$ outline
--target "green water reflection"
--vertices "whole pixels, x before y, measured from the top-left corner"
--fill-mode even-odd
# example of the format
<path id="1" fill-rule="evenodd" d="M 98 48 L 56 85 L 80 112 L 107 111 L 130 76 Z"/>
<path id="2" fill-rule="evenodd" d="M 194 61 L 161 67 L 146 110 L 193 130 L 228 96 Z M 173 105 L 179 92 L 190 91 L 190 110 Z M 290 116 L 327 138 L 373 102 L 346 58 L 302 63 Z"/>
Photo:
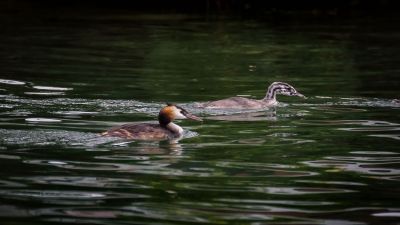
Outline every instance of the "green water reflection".
<path id="1" fill-rule="evenodd" d="M 395 18 L 346 18 L 329 21 L 313 19 L 290 21 L 245 20 L 179 15 L 139 15 L 125 14 L 105 15 L 94 12 L 86 15 L 47 14 L 12 17 L 0 22 L 3 32 L 0 39 L 0 162 L 2 166 L 0 184 L 0 215 L 7 224 L 87 223 L 94 224 L 269 224 L 398 224 L 400 208 L 397 188 L 399 180 L 399 105 L 392 99 L 399 98 L 399 31 Z M 206 119 L 202 124 L 182 120 L 179 124 L 197 134 L 178 143 L 127 142 L 99 138 L 98 133 L 120 123 L 154 120 L 159 109 L 166 101 L 180 103 Z M 278 97 L 282 104 L 267 111 L 236 114 L 208 112 L 193 108 L 191 103 L 241 95 L 256 98 L 264 97 L 267 86 L 274 81 L 285 81 L 310 98 Z"/>

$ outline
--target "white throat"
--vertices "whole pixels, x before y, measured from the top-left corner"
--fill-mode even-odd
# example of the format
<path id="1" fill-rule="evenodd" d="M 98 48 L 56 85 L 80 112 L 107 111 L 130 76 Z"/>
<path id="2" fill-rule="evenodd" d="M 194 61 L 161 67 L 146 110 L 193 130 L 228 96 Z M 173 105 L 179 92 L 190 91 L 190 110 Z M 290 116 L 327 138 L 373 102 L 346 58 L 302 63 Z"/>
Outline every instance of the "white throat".
<path id="1" fill-rule="evenodd" d="M 183 128 L 176 124 L 172 122 L 171 122 L 167 124 L 166 127 L 169 130 L 178 136 L 181 136 L 182 135 L 184 131 Z"/>

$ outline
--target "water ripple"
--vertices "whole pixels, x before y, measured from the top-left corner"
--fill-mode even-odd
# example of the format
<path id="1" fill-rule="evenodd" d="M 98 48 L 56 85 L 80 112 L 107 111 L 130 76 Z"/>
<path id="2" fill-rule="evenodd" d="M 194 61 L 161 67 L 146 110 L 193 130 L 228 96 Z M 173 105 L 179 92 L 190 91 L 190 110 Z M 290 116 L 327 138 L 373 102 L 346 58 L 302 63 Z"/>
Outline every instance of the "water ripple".
<path id="1" fill-rule="evenodd" d="M 400 134 L 372 134 L 374 135 L 370 135 L 368 136 L 375 137 L 379 137 L 388 138 L 396 140 L 400 140 Z"/>
<path id="2" fill-rule="evenodd" d="M 242 177 L 240 176 L 249 177 L 295 177 L 314 176 L 318 174 L 318 173 L 306 171 L 301 171 L 291 166 L 275 164 L 264 164 L 250 163 L 228 162 L 220 162 L 216 164 L 216 166 L 223 169 L 223 173 L 225 176 L 229 176 Z M 283 170 L 283 168 L 290 168 L 295 170 Z"/>
<path id="3" fill-rule="evenodd" d="M 33 123 L 51 123 L 60 122 L 63 120 L 48 118 L 26 118 L 25 121 Z"/>
<path id="4" fill-rule="evenodd" d="M 59 185 L 81 187 L 91 187 L 102 188 L 123 189 L 128 188 L 135 189 L 139 188 L 142 189 L 146 189 L 150 187 L 145 185 L 135 183 L 134 179 L 113 178 L 105 177 L 94 177 L 72 176 L 32 176 L 30 177 L 12 177 L 13 180 L 26 181 L 37 184 Z"/>
<path id="5" fill-rule="evenodd" d="M 46 92 L 40 91 L 42 92 L 25 92 L 23 93 L 27 95 L 31 95 L 36 96 L 34 95 L 41 96 L 62 96 L 66 94 L 65 92 Z"/>
<path id="6" fill-rule="evenodd" d="M 400 101 L 397 99 L 393 99 L 371 98 L 362 98 L 358 97 L 340 98 L 325 96 L 317 96 L 309 98 L 309 102 L 310 101 L 315 103 L 294 104 L 297 105 L 306 105 L 314 107 L 324 107 L 337 106 L 344 107 L 342 106 L 363 107 L 389 107 L 395 109 L 397 109 L 400 105 Z M 350 110 L 360 110 L 364 111 L 366 110 L 360 109 L 351 108 Z"/>
<path id="7" fill-rule="evenodd" d="M 45 202 L 50 204 L 65 205 L 75 205 L 79 204 L 86 205 L 94 205 L 101 201 L 112 199 L 142 199 L 149 198 L 149 196 L 141 194 L 124 193 L 106 192 L 77 191 L 53 190 L 21 190 L 16 189 L 12 190 L 0 190 L 0 195 L 4 198 L 19 200 L 37 200 Z"/>
<path id="8" fill-rule="evenodd" d="M 228 199 L 224 198 L 218 198 L 213 200 L 217 202 L 238 204 L 238 206 L 241 205 L 276 205 L 293 206 L 297 207 L 298 206 L 319 206 L 334 205 L 338 204 L 336 202 L 318 201 L 306 201 L 286 200 L 270 200 L 250 199 L 236 199 L 232 198 Z"/>
<path id="9" fill-rule="evenodd" d="M 400 217 L 400 211 L 396 212 L 385 212 L 371 214 L 374 216 L 379 217 L 392 217 L 397 218 L 395 217 Z"/>
<path id="10" fill-rule="evenodd" d="M 378 128 L 382 127 L 383 128 L 387 127 L 389 128 L 393 127 L 395 128 L 399 126 L 400 126 L 400 124 L 386 121 L 374 120 L 308 120 L 306 121 L 295 121 L 295 123 L 307 125 L 330 125 L 334 126 L 347 125 L 354 125 L 372 127 Z"/>
<path id="11" fill-rule="evenodd" d="M 0 83 L 2 84 L 15 85 L 25 85 L 26 83 L 22 81 L 12 80 L 4 79 L 0 79 Z"/>
<path id="12" fill-rule="evenodd" d="M 48 86 L 32 86 L 32 88 L 40 90 L 55 91 L 66 91 L 73 90 L 73 88 L 58 87 Z"/>
<path id="13" fill-rule="evenodd" d="M 24 163 L 35 165 L 52 166 L 58 167 L 60 168 L 78 170 L 91 171 L 89 170 L 95 171 L 99 170 L 100 171 L 133 171 L 137 168 L 135 166 L 127 164 L 107 163 L 86 162 L 74 161 L 68 161 L 46 160 L 41 160 L 35 159 L 33 160 L 25 160 Z"/>
<path id="14" fill-rule="evenodd" d="M 112 115 L 116 113 L 145 113 L 151 115 L 157 115 L 160 109 L 165 104 L 157 103 L 143 103 L 139 101 L 131 100 L 119 100 L 97 99 L 68 98 L 63 98 L 59 97 L 39 99 L 26 98 L 12 95 L 0 95 L 1 104 L 7 104 L 11 106 L 16 105 L 22 105 L 21 111 L 23 108 L 31 110 L 33 112 L 39 112 L 44 109 L 49 113 L 60 114 L 60 108 L 64 108 L 67 106 L 69 112 L 94 112 Z M 42 91 L 38 92 L 24 92 L 28 95 L 46 95 L 50 96 L 65 95 L 65 92 L 56 91 L 50 92 L 45 92 Z M 95 107 L 96 111 L 92 111 Z"/>
<path id="15" fill-rule="evenodd" d="M 46 129 L 22 130 L 14 130 L 0 129 L 0 136 L 2 136 L 1 144 L 10 145 L 31 145 L 35 146 L 54 145 L 84 146 L 89 147 L 94 147 L 112 143 L 119 140 L 118 138 L 108 137 L 100 137 L 100 135 L 96 133 L 92 133 L 69 131 L 65 131 Z M 32 118 L 32 123 L 37 124 L 47 124 L 58 123 L 61 122 L 53 119 L 41 118 Z"/>
<path id="16" fill-rule="evenodd" d="M 312 167 L 327 168 L 335 168 L 341 170 L 349 171 L 363 174 L 374 175 L 391 176 L 396 175 L 400 175 L 400 169 L 397 168 L 397 166 L 400 162 L 400 157 L 383 157 L 379 156 L 375 157 L 354 157 L 334 156 L 330 156 L 332 157 L 327 157 L 323 160 L 307 161 L 302 163 Z"/>

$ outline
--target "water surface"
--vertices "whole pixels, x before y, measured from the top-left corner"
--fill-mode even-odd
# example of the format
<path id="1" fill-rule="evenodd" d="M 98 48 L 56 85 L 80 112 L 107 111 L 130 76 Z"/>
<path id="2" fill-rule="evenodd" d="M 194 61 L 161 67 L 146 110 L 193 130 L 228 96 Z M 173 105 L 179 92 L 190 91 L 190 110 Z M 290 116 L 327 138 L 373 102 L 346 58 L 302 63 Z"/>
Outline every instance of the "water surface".
<path id="1" fill-rule="evenodd" d="M 0 216 L 5 224 L 306 224 L 398 224 L 400 220 L 399 188 L 400 176 L 400 153 L 398 146 L 400 139 L 399 94 L 399 29 L 394 18 L 321 21 L 315 20 L 274 22 L 174 15 L 92 14 L 82 16 L 43 14 L 5 20 L 0 23 L 4 30 L 0 38 L 0 161 L 2 166 L 0 184 Z M 132 141 L 100 137 L 99 133 L 113 126 L 129 122 L 153 121 L 164 102 L 174 102 L 203 117 L 205 122 L 180 121 L 180 125 L 193 134 L 177 143 Z M 264 97 L 267 86 L 274 81 L 288 82 L 309 98 L 279 97 L 280 105 L 271 109 L 258 111 L 200 110 L 193 103 L 239 95 L 254 98 Z"/>

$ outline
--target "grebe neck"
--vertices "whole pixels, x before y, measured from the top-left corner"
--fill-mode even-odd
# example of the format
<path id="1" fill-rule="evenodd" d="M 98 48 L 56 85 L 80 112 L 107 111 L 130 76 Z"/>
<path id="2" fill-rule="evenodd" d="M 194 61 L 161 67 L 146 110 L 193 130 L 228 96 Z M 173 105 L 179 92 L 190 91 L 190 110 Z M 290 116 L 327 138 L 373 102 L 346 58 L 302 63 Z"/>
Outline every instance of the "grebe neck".
<path id="1" fill-rule="evenodd" d="M 182 135 L 184 130 L 183 129 L 183 128 L 176 124 L 172 122 L 169 123 L 164 127 L 169 130 L 173 133 L 178 136 L 181 136 Z"/>
<path id="2" fill-rule="evenodd" d="M 263 99 L 263 101 L 268 101 L 268 102 L 270 101 L 275 102 L 276 100 L 276 94 L 278 89 L 279 91 L 280 87 L 280 86 L 272 84 L 271 84 L 268 89 L 266 95 Z"/>
<path id="3" fill-rule="evenodd" d="M 178 125 L 172 122 L 172 120 L 168 117 L 164 115 L 160 114 L 159 114 L 158 118 L 160 126 L 170 131 L 175 135 L 177 136 L 181 136 L 183 133 L 183 129 Z"/>

